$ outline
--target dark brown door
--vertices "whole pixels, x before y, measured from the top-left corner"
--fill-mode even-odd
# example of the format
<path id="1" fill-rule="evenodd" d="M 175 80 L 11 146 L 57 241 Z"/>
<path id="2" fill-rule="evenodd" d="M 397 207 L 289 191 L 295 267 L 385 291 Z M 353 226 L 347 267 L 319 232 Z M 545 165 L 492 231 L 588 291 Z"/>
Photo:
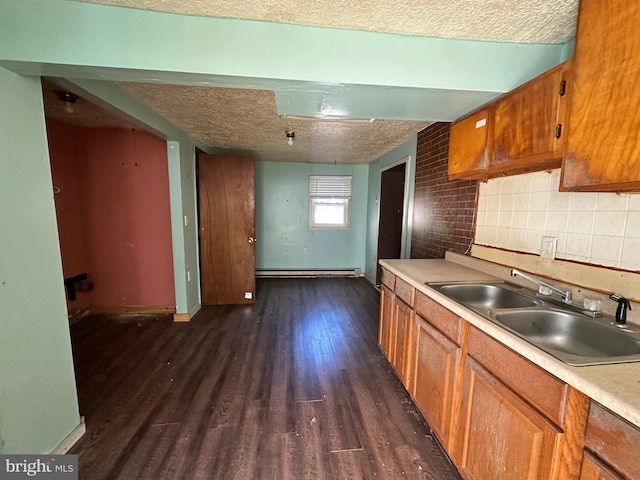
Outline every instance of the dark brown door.
<path id="1" fill-rule="evenodd" d="M 253 157 L 210 155 L 198 155 L 198 184 L 202 304 L 207 305 L 253 303 L 255 299 L 255 224 L 254 220 L 255 198 L 255 166 Z"/>
<path id="2" fill-rule="evenodd" d="M 402 241 L 402 235 L 404 206 L 405 172 L 406 163 L 402 163 L 381 173 L 381 187 L 379 205 L 379 225 L 377 255 L 377 260 L 384 259 L 397 259 L 401 257 Z M 378 263 L 376 275 L 376 285 L 379 285 L 381 280 L 381 268 Z"/>

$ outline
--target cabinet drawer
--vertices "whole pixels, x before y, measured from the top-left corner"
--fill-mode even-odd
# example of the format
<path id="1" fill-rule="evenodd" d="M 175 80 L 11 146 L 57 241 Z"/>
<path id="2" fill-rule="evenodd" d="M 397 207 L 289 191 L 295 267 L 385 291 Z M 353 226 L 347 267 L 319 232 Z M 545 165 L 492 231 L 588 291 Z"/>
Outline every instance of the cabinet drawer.
<path id="1" fill-rule="evenodd" d="M 622 480 L 622 478 L 613 472 L 607 467 L 586 452 L 585 451 L 579 480 Z"/>
<path id="2" fill-rule="evenodd" d="M 460 340 L 463 320 L 451 311 L 439 304 L 421 292 L 418 291 L 416 303 L 416 312 L 422 317 L 426 319 L 437 329 L 448 338 L 460 346 Z"/>
<path id="3" fill-rule="evenodd" d="M 640 465 L 637 454 L 640 444 L 640 429 L 614 414 L 597 403 L 592 401 L 590 407 L 585 442 L 585 446 L 612 467 L 629 478 L 640 478 Z"/>
<path id="4" fill-rule="evenodd" d="M 392 290 L 394 290 L 395 286 L 395 282 L 396 278 L 395 275 L 384 268 L 382 268 L 381 280 L 382 284 L 386 285 L 387 286 Z"/>
<path id="5" fill-rule="evenodd" d="M 395 295 L 412 308 L 414 304 L 415 288 L 400 278 L 396 278 L 395 287 Z"/>
<path id="6" fill-rule="evenodd" d="M 490 371 L 505 384 L 534 406 L 557 425 L 563 426 L 564 422 L 565 401 L 568 397 L 568 385 L 539 367 L 474 327 L 470 327 L 468 342 L 468 352 L 473 358 Z"/>

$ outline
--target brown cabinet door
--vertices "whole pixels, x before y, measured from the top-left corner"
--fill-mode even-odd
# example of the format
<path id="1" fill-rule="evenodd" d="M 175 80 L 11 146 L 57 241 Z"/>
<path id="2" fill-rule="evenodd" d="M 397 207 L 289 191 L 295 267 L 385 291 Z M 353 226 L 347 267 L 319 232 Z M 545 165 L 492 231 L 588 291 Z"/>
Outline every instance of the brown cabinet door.
<path id="1" fill-rule="evenodd" d="M 202 304 L 206 305 L 227 304 L 242 304 L 255 302 L 255 225 L 254 220 L 255 198 L 255 188 L 254 159 L 250 157 L 207 155 L 198 155 L 198 181 Z"/>
<path id="2" fill-rule="evenodd" d="M 395 341 L 392 334 L 395 329 L 393 324 L 394 304 L 394 294 L 384 283 L 381 287 L 380 296 L 380 310 L 379 333 L 379 337 L 378 339 L 380 347 L 388 360 L 391 361 L 393 351 L 392 344 L 395 346 Z"/>
<path id="3" fill-rule="evenodd" d="M 454 461 L 463 477 L 468 480 L 528 480 L 551 480 L 555 446 L 558 440 L 559 433 L 554 426 L 527 403 L 515 394 L 470 357 L 466 361 L 464 373 L 464 385 L 461 403 L 461 409 L 452 454 Z"/>
<path id="4" fill-rule="evenodd" d="M 561 184 L 563 190 L 604 191 L 640 190 L 640 92 L 640 28 L 640 3 L 623 0 L 611 0 L 607 2 L 589 1 L 580 1 L 570 108 L 569 113 L 568 140 Z"/>
<path id="5" fill-rule="evenodd" d="M 459 363 L 461 351 L 458 346 L 439 332 L 419 316 L 416 316 L 415 347 L 415 368 L 413 386 L 413 395 L 414 401 L 435 435 L 447 451 L 451 448 L 448 444 L 452 407 L 454 409 L 453 395 L 456 373 Z"/>
<path id="6" fill-rule="evenodd" d="M 585 453 L 583 459 L 579 480 L 623 480 L 623 477 L 619 476 L 586 452 Z"/>
<path id="7" fill-rule="evenodd" d="M 640 451 L 640 429 L 592 400 L 590 408 L 586 432 L 585 446 L 613 469 L 624 474 L 624 478 L 635 479 L 640 479 L 640 461 L 637 455 Z"/>
<path id="8" fill-rule="evenodd" d="M 505 171 L 520 172 L 539 170 L 543 168 L 555 168 L 560 166 L 563 152 L 564 128 L 562 117 L 564 117 L 566 83 L 569 73 L 570 62 L 566 62 L 537 77 L 529 82 L 497 100 L 493 107 L 493 144 L 489 169 L 493 173 Z"/>
<path id="9" fill-rule="evenodd" d="M 459 120 L 452 124 L 450 131 L 448 166 L 448 173 L 449 179 L 486 179 L 488 163 L 490 152 L 490 138 L 489 131 L 491 123 L 489 109 L 483 109 Z"/>
<path id="10" fill-rule="evenodd" d="M 396 325 L 395 346 L 393 358 L 391 363 L 403 384 L 409 391 L 409 384 L 407 383 L 408 375 L 408 368 L 410 364 L 411 350 L 410 346 L 412 335 L 413 313 L 412 308 L 407 305 L 396 297 L 395 306 Z"/>

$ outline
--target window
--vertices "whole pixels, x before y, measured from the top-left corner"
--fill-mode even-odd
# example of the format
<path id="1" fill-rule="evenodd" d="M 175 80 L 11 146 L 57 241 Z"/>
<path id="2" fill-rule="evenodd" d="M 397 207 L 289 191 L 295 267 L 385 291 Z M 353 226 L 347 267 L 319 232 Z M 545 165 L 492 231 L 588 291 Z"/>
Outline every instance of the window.
<path id="1" fill-rule="evenodd" d="M 309 176 L 309 225 L 310 229 L 350 229 L 350 213 L 352 176 Z"/>

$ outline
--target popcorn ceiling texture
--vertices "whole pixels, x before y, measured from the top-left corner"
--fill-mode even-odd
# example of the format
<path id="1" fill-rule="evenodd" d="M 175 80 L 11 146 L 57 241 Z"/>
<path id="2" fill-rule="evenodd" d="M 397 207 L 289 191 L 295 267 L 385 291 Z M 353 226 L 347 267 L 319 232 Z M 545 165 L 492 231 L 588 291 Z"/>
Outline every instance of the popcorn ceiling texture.
<path id="1" fill-rule="evenodd" d="M 275 22 L 420 36 L 521 43 L 564 43 L 574 37 L 578 0 L 371 0 L 348 1 L 337 0 L 246 0 L 241 2 L 212 0 L 78 0 L 87 2 L 189 15 L 223 17 L 261 20 Z"/>
<path id="2" fill-rule="evenodd" d="M 253 155 L 257 160 L 276 162 L 325 163 L 349 164 L 368 163 L 411 138 L 427 126 L 430 122 L 377 120 L 373 123 L 295 118 L 278 115 L 274 91 L 246 90 L 197 86 L 155 85 L 136 83 L 118 83 L 122 88 L 162 116 L 206 145 L 222 149 L 232 149 L 237 145 L 242 145 L 244 150 L 236 152 Z M 296 132 L 293 147 L 287 146 L 286 130 Z"/>
<path id="3" fill-rule="evenodd" d="M 140 126 L 126 120 L 121 116 L 114 114 L 92 104 L 78 96 L 76 103 L 72 104 L 74 111 L 71 115 L 64 111 L 65 104 L 59 98 L 56 91 L 65 91 L 65 89 L 60 87 L 45 79 L 42 79 L 43 98 L 46 118 L 59 121 L 67 125 L 79 127 L 90 127 L 119 128 L 133 130 L 140 130 Z"/>

